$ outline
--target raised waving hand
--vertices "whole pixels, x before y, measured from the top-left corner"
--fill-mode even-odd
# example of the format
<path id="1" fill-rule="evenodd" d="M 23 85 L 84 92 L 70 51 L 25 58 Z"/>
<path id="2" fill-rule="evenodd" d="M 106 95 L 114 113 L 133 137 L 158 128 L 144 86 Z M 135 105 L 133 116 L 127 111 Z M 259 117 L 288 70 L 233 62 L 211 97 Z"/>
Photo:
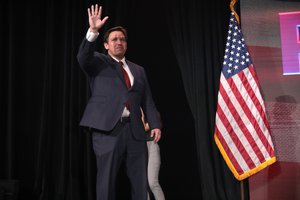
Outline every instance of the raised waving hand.
<path id="1" fill-rule="evenodd" d="M 88 7 L 88 11 L 89 21 L 90 31 L 94 32 L 98 32 L 99 29 L 104 25 L 108 18 L 108 16 L 107 16 L 102 19 L 101 20 L 102 10 L 102 6 L 98 6 L 98 4 L 94 5 L 96 6 L 92 5 L 89 9 Z"/>

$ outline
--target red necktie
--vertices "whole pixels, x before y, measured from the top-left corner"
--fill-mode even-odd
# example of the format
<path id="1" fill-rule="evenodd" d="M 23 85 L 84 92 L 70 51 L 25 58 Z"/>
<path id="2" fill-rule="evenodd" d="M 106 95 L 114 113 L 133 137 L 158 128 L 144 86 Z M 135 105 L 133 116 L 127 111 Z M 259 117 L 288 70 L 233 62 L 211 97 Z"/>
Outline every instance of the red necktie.
<path id="1" fill-rule="evenodd" d="M 120 63 L 120 66 L 122 69 L 123 74 L 127 88 L 129 89 L 131 86 L 130 80 L 128 74 L 124 68 L 123 66 L 123 62 L 122 61 L 118 62 Z"/>
<path id="2" fill-rule="evenodd" d="M 127 88 L 129 89 L 131 86 L 130 80 L 128 74 L 124 68 L 123 66 L 123 62 L 121 61 L 119 61 L 120 66 L 122 69 L 123 74 Z M 125 105 L 128 110 L 129 110 L 129 100 L 127 100 Z"/>

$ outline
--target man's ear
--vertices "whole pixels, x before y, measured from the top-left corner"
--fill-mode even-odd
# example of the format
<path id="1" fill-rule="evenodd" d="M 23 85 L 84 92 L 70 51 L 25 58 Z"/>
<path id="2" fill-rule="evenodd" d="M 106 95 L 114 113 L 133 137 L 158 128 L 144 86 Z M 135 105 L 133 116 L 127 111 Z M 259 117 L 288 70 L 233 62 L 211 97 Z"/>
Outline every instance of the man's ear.
<path id="1" fill-rule="evenodd" d="M 104 46 L 104 47 L 107 51 L 108 49 L 108 45 L 105 41 Z"/>

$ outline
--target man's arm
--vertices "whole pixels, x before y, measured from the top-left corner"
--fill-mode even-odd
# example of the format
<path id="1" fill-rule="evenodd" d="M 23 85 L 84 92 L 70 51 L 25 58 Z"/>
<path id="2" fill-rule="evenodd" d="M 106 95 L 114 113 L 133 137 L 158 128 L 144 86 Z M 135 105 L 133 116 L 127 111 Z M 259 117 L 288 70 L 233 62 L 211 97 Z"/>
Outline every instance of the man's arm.
<path id="1" fill-rule="evenodd" d="M 102 11 L 102 7 L 97 5 L 93 5 L 87 10 L 89 19 L 89 29 L 87 32 L 86 36 L 83 40 L 80 46 L 79 51 L 77 55 L 77 59 L 81 67 L 85 72 L 91 76 L 95 71 L 93 63 L 94 52 L 96 48 L 96 44 L 95 41 L 97 38 L 99 34 L 99 29 L 104 25 L 108 18 L 108 16 L 107 16 L 102 19 L 101 20 Z"/>
<path id="2" fill-rule="evenodd" d="M 143 73 L 145 84 L 145 90 L 142 102 L 142 108 L 145 112 L 146 118 L 151 130 L 150 134 L 151 135 L 149 136 L 154 138 L 153 140 L 154 142 L 158 142 L 160 140 L 161 136 L 161 129 L 162 125 L 160 117 L 155 105 L 152 95 L 150 87 L 145 71 L 143 69 Z"/>

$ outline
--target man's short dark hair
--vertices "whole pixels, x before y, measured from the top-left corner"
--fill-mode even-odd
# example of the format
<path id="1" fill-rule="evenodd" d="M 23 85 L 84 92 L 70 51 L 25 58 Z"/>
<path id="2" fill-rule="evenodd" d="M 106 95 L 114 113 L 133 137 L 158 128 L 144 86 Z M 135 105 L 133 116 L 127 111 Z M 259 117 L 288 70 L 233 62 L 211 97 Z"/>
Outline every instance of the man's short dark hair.
<path id="1" fill-rule="evenodd" d="M 127 36 L 128 38 L 127 34 L 127 30 L 121 26 L 118 26 L 111 28 L 109 30 L 108 29 L 104 35 L 103 40 L 106 44 L 108 41 L 109 34 L 114 31 L 121 31 L 124 35 L 127 42 Z"/>

